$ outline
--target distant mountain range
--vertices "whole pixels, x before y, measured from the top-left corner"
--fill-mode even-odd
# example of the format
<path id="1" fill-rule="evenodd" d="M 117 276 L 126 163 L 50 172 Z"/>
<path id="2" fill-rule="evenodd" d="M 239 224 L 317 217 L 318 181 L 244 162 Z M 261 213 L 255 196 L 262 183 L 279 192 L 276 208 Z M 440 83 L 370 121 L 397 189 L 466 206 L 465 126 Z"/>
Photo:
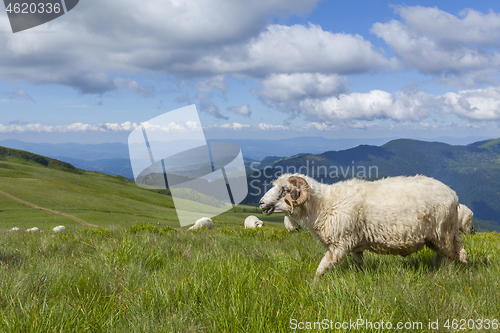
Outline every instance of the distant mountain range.
<path id="1" fill-rule="evenodd" d="M 85 144 L 73 143 L 65 143 L 57 144 L 24 142 L 18 140 L 10 139 L 0 141 L 0 146 L 22 150 L 38 154 L 70 163 L 78 168 L 114 175 L 120 175 L 132 179 L 133 175 L 130 163 L 128 145 L 121 143 Z M 253 162 L 264 162 L 261 167 L 272 165 L 272 158 L 280 159 L 281 157 L 292 156 L 303 153 L 318 154 L 328 151 L 336 151 L 357 146 L 361 144 L 381 145 L 395 138 L 357 139 L 326 139 L 322 137 L 300 137 L 277 140 L 255 139 L 216 139 L 208 141 L 224 142 L 224 141 L 236 143 L 240 146 L 247 165 Z M 462 138 L 442 137 L 434 140 L 455 144 L 464 144 L 485 139 L 481 137 L 470 137 Z"/>

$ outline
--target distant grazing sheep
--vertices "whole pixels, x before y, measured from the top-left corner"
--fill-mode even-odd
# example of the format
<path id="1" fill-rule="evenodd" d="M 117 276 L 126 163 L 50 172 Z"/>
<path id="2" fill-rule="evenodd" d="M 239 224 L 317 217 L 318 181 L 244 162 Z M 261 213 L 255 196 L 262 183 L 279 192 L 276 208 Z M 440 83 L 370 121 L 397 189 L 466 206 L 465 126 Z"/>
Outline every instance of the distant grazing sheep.
<path id="1" fill-rule="evenodd" d="M 193 226 L 192 226 L 187 230 L 194 230 L 203 228 L 212 229 L 213 227 L 213 221 L 209 218 L 205 217 L 201 217 L 203 218 L 198 219 Z"/>
<path id="2" fill-rule="evenodd" d="M 21 230 L 17 227 L 14 227 L 9 230 L 11 231 L 17 231 Z"/>
<path id="3" fill-rule="evenodd" d="M 250 215 L 245 219 L 244 224 L 245 229 L 252 229 L 259 228 L 264 226 L 264 222 L 262 221 L 258 218 L 256 216 Z"/>
<path id="4" fill-rule="evenodd" d="M 465 263 L 467 255 L 463 245 L 458 218 L 458 198 L 455 192 L 443 183 L 425 176 L 387 178 L 371 182 L 354 179 L 329 185 L 320 183 L 309 177 L 298 174 L 284 174 L 273 182 L 273 187 L 260 199 L 260 207 L 267 216 L 275 212 L 282 212 L 302 227 L 306 228 L 327 250 L 316 272 L 316 280 L 351 252 L 356 263 L 360 266 L 364 265 L 362 255 L 365 250 L 383 254 L 397 254 L 406 256 L 420 250 L 426 245 L 436 252 L 435 264 L 439 264 L 443 258 L 450 262 L 455 258 Z"/>
<path id="5" fill-rule="evenodd" d="M 39 228 L 35 227 L 32 228 L 28 229 L 27 228 L 26 232 L 38 232 L 40 231 Z"/>
<path id="6" fill-rule="evenodd" d="M 466 206 L 462 204 L 459 204 L 458 209 L 458 222 L 459 220 L 460 229 L 463 233 L 467 234 L 471 233 L 471 228 L 473 216 L 473 212 Z"/>
<path id="7" fill-rule="evenodd" d="M 290 231 L 296 231 L 300 229 L 300 226 L 295 222 L 287 216 L 285 216 L 284 219 L 284 224 L 287 230 Z"/>
<path id="8" fill-rule="evenodd" d="M 60 232 L 65 230 L 65 227 L 61 225 L 62 226 L 57 226 L 52 229 L 54 232 Z"/>

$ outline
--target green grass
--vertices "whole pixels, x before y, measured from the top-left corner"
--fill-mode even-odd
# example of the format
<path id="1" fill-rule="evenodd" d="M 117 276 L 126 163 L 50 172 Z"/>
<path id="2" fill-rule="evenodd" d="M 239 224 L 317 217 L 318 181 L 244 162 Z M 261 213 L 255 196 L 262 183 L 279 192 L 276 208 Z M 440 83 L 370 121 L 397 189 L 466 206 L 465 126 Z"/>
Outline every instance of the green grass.
<path id="1" fill-rule="evenodd" d="M 347 258 L 315 284 L 312 277 L 324 251 L 306 232 L 294 233 L 269 227 L 258 230 L 245 230 L 240 226 L 227 226 L 216 229 L 191 232 L 184 230 L 142 225 L 134 228 L 111 229 L 81 228 L 58 234 L 47 233 L 41 234 L 14 233 L 3 230 L 0 236 L 0 332 L 140 332 L 271 332 L 290 331 L 291 319 L 300 322 L 314 322 L 326 319 L 340 322 L 361 319 L 374 322 L 421 322 L 426 326 L 430 320 L 443 323 L 448 319 L 498 319 L 500 311 L 500 278 L 499 266 L 500 234 L 492 233 L 465 237 L 465 245 L 470 255 L 468 264 L 456 263 L 449 268 L 434 269 L 431 265 L 433 254 L 431 250 L 424 250 L 407 258 L 366 254 L 366 271 L 359 271 L 351 258 Z"/>

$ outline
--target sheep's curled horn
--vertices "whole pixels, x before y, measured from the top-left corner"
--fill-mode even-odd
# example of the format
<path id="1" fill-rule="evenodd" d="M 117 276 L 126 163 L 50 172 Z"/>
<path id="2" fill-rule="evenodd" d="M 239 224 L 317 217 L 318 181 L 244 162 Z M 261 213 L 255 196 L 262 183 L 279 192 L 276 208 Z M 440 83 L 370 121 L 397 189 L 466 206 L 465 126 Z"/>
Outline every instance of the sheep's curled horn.
<path id="1" fill-rule="evenodd" d="M 298 190 L 300 194 L 299 193 L 299 197 L 293 200 L 289 193 L 285 195 L 284 200 L 287 204 L 291 206 L 291 213 L 293 213 L 294 205 L 302 205 L 308 198 L 309 186 L 305 179 L 300 177 L 294 176 L 289 176 L 288 181 L 292 186 L 290 192 L 294 192 Z"/>

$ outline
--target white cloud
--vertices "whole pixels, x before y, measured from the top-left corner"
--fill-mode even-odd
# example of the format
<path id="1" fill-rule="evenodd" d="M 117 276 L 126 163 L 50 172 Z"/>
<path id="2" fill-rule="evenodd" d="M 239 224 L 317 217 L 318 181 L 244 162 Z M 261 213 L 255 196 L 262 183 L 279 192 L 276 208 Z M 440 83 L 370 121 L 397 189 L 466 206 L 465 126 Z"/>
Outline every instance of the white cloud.
<path id="1" fill-rule="evenodd" d="M 306 14 L 315 6 L 318 0 L 258 0 L 250 2 L 209 0 L 173 1 L 152 0 L 145 3 L 132 0 L 113 0 L 105 1 L 90 0 L 78 3 L 78 9 L 47 24 L 30 29 L 29 33 L 0 34 L 0 79 L 5 80 L 45 83 L 57 83 L 71 86 L 84 93 L 101 93 L 118 88 L 111 73 L 141 74 L 147 72 L 173 74 L 180 76 L 201 76 L 214 73 L 211 68 L 198 68 L 191 71 L 191 65 L 207 55 L 217 58 L 226 46 L 234 45 L 241 49 L 249 39 L 259 35 L 269 23 L 269 18 L 276 15 Z M 144 89 L 135 89 L 132 82 L 118 80 L 119 85 L 144 94 Z M 10 28 L 7 17 L 3 14 L 0 18 L 0 28 L 7 32 Z M 57 33 L 35 33 L 40 31 Z"/>
<path id="2" fill-rule="evenodd" d="M 364 73 L 379 70 L 391 65 L 391 61 L 387 60 L 384 55 L 375 51 L 372 44 L 358 35 L 354 35 L 324 31 L 320 26 L 312 24 L 308 26 L 298 25 L 288 26 L 275 24 L 269 26 L 256 37 L 245 43 L 225 46 L 221 51 L 207 54 L 201 57 L 192 63 L 179 65 L 184 71 L 218 73 L 242 73 L 258 77 L 266 76 L 270 73 L 289 73 L 318 72 L 343 74 Z"/>
<path id="3" fill-rule="evenodd" d="M 334 74 L 328 75 L 317 73 L 297 73 L 293 74 L 273 74 L 262 81 L 263 88 L 254 90 L 260 97 L 269 99 L 275 102 L 293 102 L 302 100 L 308 98 L 321 98 L 347 92 L 348 88 L 345 77 Z"/>
<path id="4" fill-rule="evenodd" d="M 323 122 L 321 123 L 315 122 L 313 122 L 308 124 L 303 128 L 306 130 L 316 130 L 323 131 L 332 130 L 336 128 L 338 126 L 333 125 L 329 125 Z"/>
<path id="5" fill-rule="evenodd" d="M 43 125 L 39 123 L 31 124 L 12 124 L 6 125 L 0 124 L 0 133 L 25 133 L 29 132 L 40 133 L 42 132 L 47 133 L 54 133 L 59 132 L 63 133 L 76 132 L 112 132 L 131 131 L 137 127 L 137 124 L 128 121 L 123 123 L 107 123 L 93 124 L 75 123 L 67 125 Z"/>
<path id="6" fill-rule="evenodd" d="M 485 89 L 469 90 L 462 90 L 457 93 L 452 92 L 446 93 L 439 98 L 445 112 L 454 113 L 464 118 L 471 120 L 500 120 L 500 87 L 489 87 Z"/>
<path id="7" fill-rule="evenodd" d="M 420 122 L 421 127 L 434 126 L 422 120 L 434 115 L 445 114 L 453 114 L 467 120 L 476 121 L 500 120 L 500 87 L 491 86 L 485 89 L 461 90 L 457 92 L 449 92 L 442 95 L 436 96 L 410 88 L 397 92 L 393 95 L 385 91 L 375 90 L 365 93 L 342 94 L 338 97 L 332 97 L 325 99 L 306 99 L 300 103 L 300 111 L 306 119 L 314 122 L 309 125 L 317 123 L 338 124 L 344 121 L 348 121 L 343 126 L 353 126 L 352 120 L 362 120 L 371 121 L 375 119 L 386 119 L 400 121 Z M 313 125 L 320 129 L 324 125 Z"/>
<path id="8" fill-rule="evenodd" d="M 239 131 L 240 130 L 246 128 L 246 129 L 250 128 L 250 125 L 246 124 L 236 123 L 238 122 L 234 122 L 231 124 L 226 123 L 221 125 L 215 126 L 215 127 L 223 129 L 230 129 Z"/>
<path id="9" fill-rule="evenodd" d="M 392 107 L 393 101 L 392 95 L 384 91 L 374 90 L 367 93 L 353 93 L 349 95 L 343 94 L 338 97 L 331 97 L 325 100 L 311 99 L 306 99 L 300 103 L 301 110 L 307 118 L 325 121 L 352 119 L 371 119 L 383 117 L 388 109 Z"/>
<path id="10" fill-rule="evenodd" d="M 251 113 L 250 109 L 249 108 L 249 104 L 245 104 L 240 106 L 239 107 L 235 106 L 228 107 L 227 110 L 246 117 L 250 117 Z"/>
<path id="11" fill-rule="evenodd" d="M 281 125 L 275 125 L 263 123 L 261 123 L 256 127 L 260 130 L 268 131 L 269 130 L 287 130 L 288 128 L 288 127 Z"/>
<path id="12" fill-rule="evenodd" d="M 177 133 L 198 132 L 202 129 L 199 123 L 192 121 L 188 121 L 183 123 L 177 122 L 172 122 L 167 125 L 161 125 L 153 124 L 146 122 L 141 123 L 144 129 L 148 129 L 148 132 L 155 131 L 170 133 Z"/>
<path id="13" fill-rule="evenodd" d="M 409 30 L 423 36 L 431 36 L 437 40 L 458 43 L 468 43 L 476 45 L 480 45 L 500 46 L 500 15 L 491 11 L 485 14 L 472 9 L 466 9 L 460 12 L 458 17 L 434 7 L 434 8 L 418 6 L 413 7 L 403 6 L 395 6 L 396 11 L 403 19 Z"/>
<path id="14" fill-rule="evenodd" d="M 324 100 L 320 99 L 306 99 L 300 103 L 300 108 L 305 117 L 310 120 L 332 122 L 340 120 L 350 120 L 355 119 L 360 120 L 389 119 L 401 121 L 410 120 L 416 121 L 429 115 L 429 108 L 434 106 L 434 98 L 430 95 L 420 92 L 397 92 L 395 97 L 391 94 L 387 92 L 379 90 L 373 90 L 368 93 L 360 93 L 342 94 L 338 97 L 331 97 Z"/>
<path id="15" fill-rule="evenodd" d="M 41 133 L 61 133 L 84 132 L 130 132 L 141 125 L 149 131 L 160 131 L 170 133 L 184 133 L 194 131 L 198 131 L 202 128 L 199 123 L 191 121 L 183 122 L 185 123 L 175 122 L 164 125 L 158 125 L 145 122 L 139 124 L 128 121 L 123 123 L 109 123 L 89 124 L 81 123 L 81 122 L 65 125 L 45 125 L 38 123 L 32 124 L 16 121 L 6 125 L 0 124 L 0 133 L 26 133 L 30 132 Z"/>
<path id="16" fill-rule="evenodd" d="M 485 14 L 471 9 L 461 12 L 458 17 L 436 8 L 396 6 L 396 11 L 402 18 L 403 22 L 395 20 L 385 23 L 375 23 L 372 27 L 372 32 L 385 41 L 399 58 L 407 69 L 416 69 L 423 73 L 434 75 L 438 83 L 448 85 L 463 87 L 472 87 L 494 82 L 492 76 L 496 75 L 500 65 L 500 56 L 498 52 L 500 45 L 500 15 L 493 12 Z"/>
<path id="17" fill-rule="evenodd" d="M 318 73 L 297 73 L 293 74 L 271 74 L 262 81 L 262 87 L 258 89 L 254 88 L 252 92 L 257 94 L 262 102 L 267 106 L 290 115 L 288 121 L 295 118 L 300 111 L 299 105 L 300 101 L 309 98 L 314 99 L 332 96 L 337 96 L 348 91 L 348 84 L 345 77 L 334 74 L 327 75 Z"/>

